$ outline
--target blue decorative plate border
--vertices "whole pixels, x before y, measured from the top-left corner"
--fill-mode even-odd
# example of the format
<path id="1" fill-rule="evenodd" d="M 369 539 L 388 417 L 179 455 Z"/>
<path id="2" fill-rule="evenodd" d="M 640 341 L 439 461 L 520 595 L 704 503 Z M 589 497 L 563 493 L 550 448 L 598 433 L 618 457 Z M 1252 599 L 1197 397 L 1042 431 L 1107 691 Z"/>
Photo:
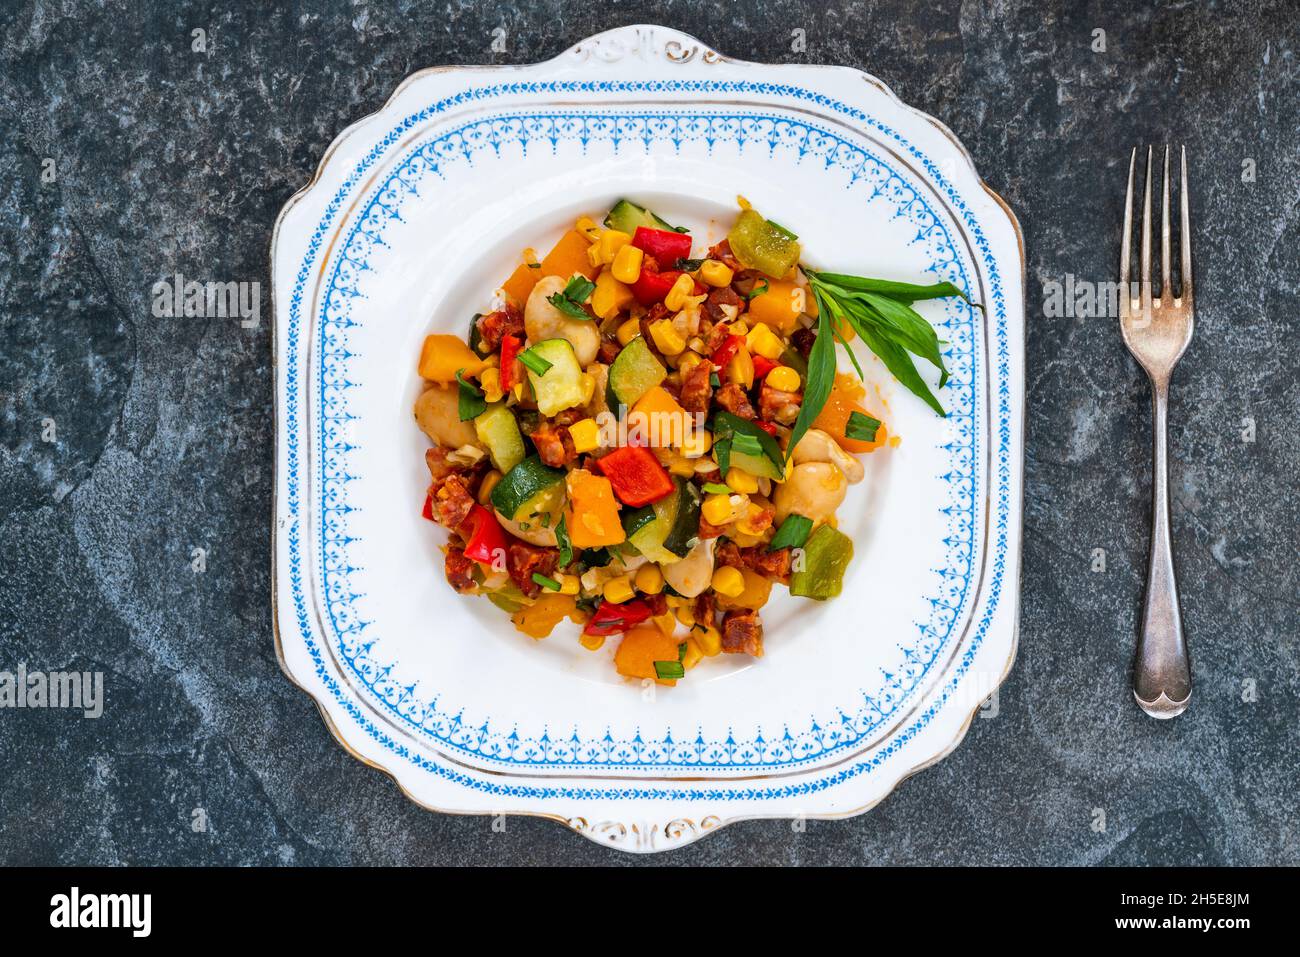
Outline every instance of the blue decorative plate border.
<path id="1" fill-rule="evenodd" d="M 370 150 L 330 202 L 311 239 L 289 301 L 287 379 L 291 387 L 285 401 L 287 429 L 286 468 L 288 477 L 290 585 L 297 621 L 317 675 L 335 699 L 371 738 L 414 765 L 474 789 L 505 796 L 625 799 L 763 799 L 800 794 L 829 787 L 872 770 L 907 743 L 941 711 L 964 676 L 989 627 L 1004 585 L 1010 522 L 1011 435 L 1009 369 L 1006 304 L 999 269 L 977 219 L 937 165 L 896 132 L 863 112 L 819 93 L 792 86 L 738 81 L 619 81 L 613 82 L 549 82 L 505 84 L 469 89 L 409 116 Z M 299 394 L 293 387 L 300 374 L 298 344 L 305 285 L 331 222 L 364 172 L 410 128 L 453 106 L 502 95 L 582 92 L 716 92 L 776 95 L 816 103 L 882 132 L 921 164 L 960 215 L 981 256 L 987 278 L 998 376 L 992 524 L 993 554 L 988 603 L 950 679 L 935 701 L 866 761 L 835 772 L 814 782 L 762 788 L 580 788 L 517 785 L 478 779 L 425 758 L 374 724 L 329 672 L 322 650 L 312 635 L 303 586 L 299 489 Z"/>

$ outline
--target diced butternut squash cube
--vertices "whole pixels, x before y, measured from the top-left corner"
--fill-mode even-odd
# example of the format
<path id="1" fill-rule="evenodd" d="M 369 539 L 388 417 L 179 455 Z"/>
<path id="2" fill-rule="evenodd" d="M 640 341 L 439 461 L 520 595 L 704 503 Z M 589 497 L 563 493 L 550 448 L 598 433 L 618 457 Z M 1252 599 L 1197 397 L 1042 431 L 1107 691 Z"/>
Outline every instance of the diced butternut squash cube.
<path id="1" fill-rule="evenodd" d="M 679 642 L 676 637 L 665 635 L 664 631 L 653 625 L 635 627 L 624 636 L 615 654 L 615 666 L 618 673 L 626 677 L 655 680 L 659 684 L 675 685 L 675 679 L 658 679 L 655 667 L 655 661 L 678 663 L 679 659 Z"/>
<path id="2" fill-rule="evenodd" d="M 634 404 L 628 419 L 630 426 L 641 429 L 651 445 L 662 448 L 680 446 L 691 433 L 689 415 L 672 395 L 660 386 L 653 386 Z"/>
<path id="3" fill-rule="evenodd" d="M 766 291 L 750 300 L 746 314 L 751 322 L 763 323 L 776 329 L 787 337 L 796 329 L 798 316 L 805 310 L 806 291 L 793 282 L 780 280 L 768 280 L 769 285 Z"/>
<path id="4" fill-rule="evenodd" d="M 565 518 L 566 526 L 572 544 L 579 548 L 598 548 L 621 543 L 626 539 L 619 514 L 619 505 L 615 497 L 609 480 L 583 469 L 575 469 L 567 474 L 568 501 Z"/>
<path id="5" fill-rule="evenodd" d="M 485 360 L 473 352 L 461 337 L 448 334 L 432 334 L 425 337 L 418 366 L 419 374 L 425 379 L 445 385 L 456 383 L 456 371 L 462 370 L 466 377 L 475 376 L 486 366 Z"/>

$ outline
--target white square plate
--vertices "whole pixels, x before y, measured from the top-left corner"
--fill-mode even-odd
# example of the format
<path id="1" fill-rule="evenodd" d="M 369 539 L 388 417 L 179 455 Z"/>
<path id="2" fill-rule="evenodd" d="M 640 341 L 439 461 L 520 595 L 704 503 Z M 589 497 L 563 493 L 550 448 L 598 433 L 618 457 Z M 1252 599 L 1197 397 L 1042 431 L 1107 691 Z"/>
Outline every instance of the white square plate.
<path id="1" fill-rule="evenodd" d="M 764 816 L 834 817 L 860 812 L 883 798 L 903 776 L 950 751 L 1014 659 L 1021 517 L 1024 264 L 1019 230 L 1010 211 L 979 179 L 969 156 L 946 128 L 900 103 L 878 80 L 848 68 L 757 65 L 729 60 L 678 31 L 638 25 L 595 36 L 550 62 L 524 67 L 431 69 L 407 79 L 382 111 L 348 128 L 330 148 L 313 181 L 284 207 L 272 243 L 278 407 L 275 578 L 277 648 L 286 673 L 314 697 L 339 740 L 358 757 L 387 770 L 418 803 L 447 812 L 543 814 L 618 848 L 647 852 L 681 845 L 736 819 Z M 841 598 L 821 605 L 781 596 L 764 609 L 765 658 L 706 660 L 675 688 L 642 689 L 617 677 L 606 654 L 585 652 L 564 624 L 541 643 L 522 637 L 490 603 L 456 595 L 442 578 L 442 531 L 417 517 L 428 478 L 410 409 L 420 386 L 414 368 L 422 338 L 431 331 L 463 333 L 527 245 L 544 248 L 582 213 L 597 215 L 626 195 L 691 228 L 698 244 L 722 239 L 739 194 L 798 232 L 812 266 L 916 282 L 951 280 L 985 309 L 946 299 L 916 306 L 939 328 L 952 378 L 938 394 L 950 415 L 941 419 L 895 382 L 873 356 L 859 353 L 897 446 L 865 457 L 868 475 L 839 514 L 857 549 Z"/>

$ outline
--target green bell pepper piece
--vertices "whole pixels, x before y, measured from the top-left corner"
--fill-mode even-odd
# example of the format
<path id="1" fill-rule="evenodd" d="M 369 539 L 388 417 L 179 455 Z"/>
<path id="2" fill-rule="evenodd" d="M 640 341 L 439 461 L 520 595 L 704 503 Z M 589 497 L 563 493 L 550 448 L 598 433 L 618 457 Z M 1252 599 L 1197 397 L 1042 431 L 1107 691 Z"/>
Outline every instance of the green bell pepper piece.
<path id="1" fill-rule="evenodd" d="M 853 555 L 853 543 L 849 537 L 828 525 L 821 525 L 808 539 L 803 548 L 802 567 L 791 575 L 790 594 L 820 600 L 838 596 L 842 591 L 844 573 Z"/>
<path id="2" fill-rule="evenodd" d="M 742 212 L 728 234 L 729 245 L 737 260 L 747 268 L 757 269 L 766 274 L 778 278 L 786 276 L 798 262 L 800 257 L 800 245 L 796 238 L 751 208 Z"/>

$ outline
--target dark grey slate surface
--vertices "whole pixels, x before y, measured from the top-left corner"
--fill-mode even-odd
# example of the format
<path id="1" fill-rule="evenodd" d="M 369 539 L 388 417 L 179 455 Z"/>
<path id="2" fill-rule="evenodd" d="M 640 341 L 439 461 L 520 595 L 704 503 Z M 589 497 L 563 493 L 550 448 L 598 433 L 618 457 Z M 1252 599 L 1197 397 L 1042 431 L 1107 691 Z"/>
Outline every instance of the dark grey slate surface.
<path id="1" fill-rule="evenodd" d="M 274 217 L 343 127 L 378 108 L 404 75 L 432 64 L 542 60 L 598 29 L 648 19 L 679 27 L 740 58 L 861 66 L 949 125 L 971 150 L 983 176 L 1020 214 L 1029 260 L 1027 487 L 1020 657 L 993 716 L 976 720 L 964 745 L 864 817 L 792 831 L 784 822 L 743 823 L 657 863 L 1300 863 L 1297 575 L 1297 247 L 1300 243 L 1300 13 L 1294 3 L 1184 4 L 1145 14 L 1129 3 L 778 3 L 617 5 L 593 2 L 347 4 L 306 1 L 259 13 L 257 4 L 7 3 L 0 11 L 0 386 L 0 665 L 104 670 L 108 706 L 98 721 L 61 712 L 0 710 L 0 863 L 633 863 L 546 822 L 519 819 L 495 834 L 485 819 L 445 818 L 412 807 L 386 777 L 351 760 L 330 738 L 310 701 L 280 675 L 270 637 L 268 530 L 273 436 L 268 324 L 249 332 L 232 321 L 152 318 L 149 288 L 164 275 L 267 282 L 267 246 Z M 1126 685 L 1146 547 L 1147 389 L 1109 320 L 1043 317 L 1044 282 L 1111 279 L 1128 148 L 1169 139 L 1189 145 L 1200 281 L 1197 337 L 1179 369 L 1173 399 L 1174 523 L 1198 693 L 1186 717 L 1159 725 L 1134 708 Z M 210 549 L 206 574 L 190 571 L 192 547 Z M 493 28 L 505 27 L 508 53 L 490 52 Z M 208 31 L 208 52 L 190 52 L 194 28 Z M 1092 549 L 1106 548 L 1107 571 L 1090 571 Z M 790 50 L 795 28 L 807 30 L 807 53 Z M 195 807 L 206 809 L 207 832 L 190 827 Z M 1092 51 L 1094 29 L 1106 30 L 1106 53 Z M 57 442 L 41 440 L 45 418 L 54 420 Z"/>

